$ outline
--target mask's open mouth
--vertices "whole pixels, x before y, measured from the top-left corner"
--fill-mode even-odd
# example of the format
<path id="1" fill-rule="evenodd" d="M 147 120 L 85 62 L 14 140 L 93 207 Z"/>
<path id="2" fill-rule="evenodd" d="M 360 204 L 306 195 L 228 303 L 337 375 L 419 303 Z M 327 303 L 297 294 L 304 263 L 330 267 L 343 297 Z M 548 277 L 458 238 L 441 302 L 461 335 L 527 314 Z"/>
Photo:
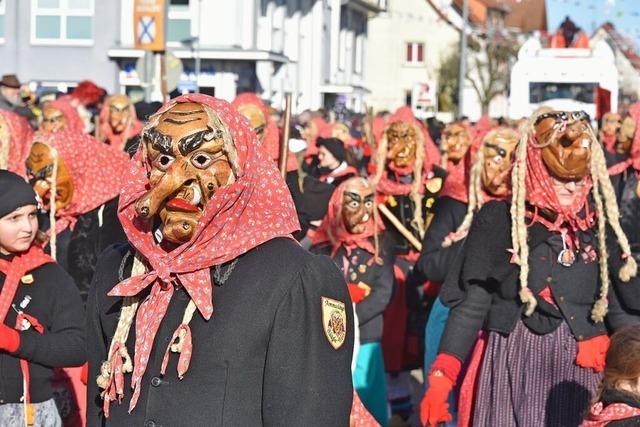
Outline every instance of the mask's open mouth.
<path id="1" fill-rule="evenodd" d="M 192 183 L 183 189 L 174 197 L 167 201 L 166 206 L 167 210 L 191 213 L 197 213 L 201 211 L 202 191 L 197 183 Z"/>

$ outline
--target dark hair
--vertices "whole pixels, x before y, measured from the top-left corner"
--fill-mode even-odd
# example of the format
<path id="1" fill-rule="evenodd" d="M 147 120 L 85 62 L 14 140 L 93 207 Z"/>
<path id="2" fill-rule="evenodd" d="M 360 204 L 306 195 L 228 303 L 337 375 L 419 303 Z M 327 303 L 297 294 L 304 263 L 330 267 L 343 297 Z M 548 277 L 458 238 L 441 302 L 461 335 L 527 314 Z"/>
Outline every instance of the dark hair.
<path id="1" fill-rule="evenodd" d="M 640 377 L 640 325 L 632 325 L 619 330 L 611 338 L 610 346 L 606 355 L 606 363 L 603 378 L 598 392 L 596 401 L 600 399 L 605 389 L 616 389 L 619 382 L 625 380 L 634 380 Z"/>

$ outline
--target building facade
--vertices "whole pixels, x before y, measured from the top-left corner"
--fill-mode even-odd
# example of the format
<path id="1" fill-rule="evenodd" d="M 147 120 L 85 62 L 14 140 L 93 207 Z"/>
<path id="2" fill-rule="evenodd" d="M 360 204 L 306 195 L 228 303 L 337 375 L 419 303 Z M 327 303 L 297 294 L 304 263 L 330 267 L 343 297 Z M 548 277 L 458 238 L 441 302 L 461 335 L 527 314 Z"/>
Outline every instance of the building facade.
<path id="1" fill-rule="evenodd" d="M 378 0 L 167 0 L 167 48 L 180 63 L 175 68 L 178 92 L 194 91 L 197 85 L 202 92 L 230 100 L 240 91 L 256 91 L 278 108 L 284 104 L 284 93 L 292 93 L 294 112 L 342 103 L 351 110 L 362 111 L 365 89 L 365 60 L 369 18 L 379 12 Z M 111 92 L 127 93 L 136 98 L 143 96 L 144 78 L 137 73 L 144 52 L 134 49 L 133 0 L 0 0 L 0 56 L 9 59 L 0 64 L 0 73 L 17 73 L 22 80 L 36 82 L 45 87 L 64 91 L 85 79 L 91 79 Z"/>

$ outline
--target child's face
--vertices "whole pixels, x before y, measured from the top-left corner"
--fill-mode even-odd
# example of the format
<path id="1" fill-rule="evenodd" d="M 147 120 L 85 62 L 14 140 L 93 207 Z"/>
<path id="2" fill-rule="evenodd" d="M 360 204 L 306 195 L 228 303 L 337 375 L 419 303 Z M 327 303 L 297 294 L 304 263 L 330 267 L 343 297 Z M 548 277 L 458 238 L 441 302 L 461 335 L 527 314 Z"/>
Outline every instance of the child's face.
<path id="1" fill-rule="evenodd" d="M 36 236 L 38 225 L 36 205 L 26 205 L 0 218 L 0 252 L 6 255 L 9 254 L 23 252 L 29 248 Z"/>

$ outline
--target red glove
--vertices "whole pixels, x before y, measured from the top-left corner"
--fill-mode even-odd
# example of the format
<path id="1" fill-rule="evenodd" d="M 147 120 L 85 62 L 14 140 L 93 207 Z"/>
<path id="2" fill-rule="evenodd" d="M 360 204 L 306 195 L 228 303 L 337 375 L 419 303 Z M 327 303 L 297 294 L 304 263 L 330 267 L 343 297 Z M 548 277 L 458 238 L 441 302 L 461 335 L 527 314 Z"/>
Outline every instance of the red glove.
<path id="1" fill-rule="evenodd" d="M 578 341 L 578 349 L 576 357 L 576 365 L 585 368 L 591 368 L 595 372 L 601 372 L 604 370 L 605 364 L 606 353 L 609 347 L 610 341 L 608 335 L 601 335 L 582 341 Z"/>
<path id="2" fill-rule="evenodd" d="M 18 331 L 0 322 L 0 351 L 4 351 L 9 353 L 13 353 L 17 351 L 20 345 L 20 335 Z"/>
<path id="3" fill-rule="evenodd" d="M 441 352 L 437 357 L 431 369 L 428 379 L 429 386 L 421 402 L 420 409 L 420 419 L 423 426 L 431 427 L 435 427 L 440 423 L 447 423 L 452 421 L 452 417 L 449 411 L 448 397 L 454 385 L 461 368 L 461 362 L 453 356 Z"/>

